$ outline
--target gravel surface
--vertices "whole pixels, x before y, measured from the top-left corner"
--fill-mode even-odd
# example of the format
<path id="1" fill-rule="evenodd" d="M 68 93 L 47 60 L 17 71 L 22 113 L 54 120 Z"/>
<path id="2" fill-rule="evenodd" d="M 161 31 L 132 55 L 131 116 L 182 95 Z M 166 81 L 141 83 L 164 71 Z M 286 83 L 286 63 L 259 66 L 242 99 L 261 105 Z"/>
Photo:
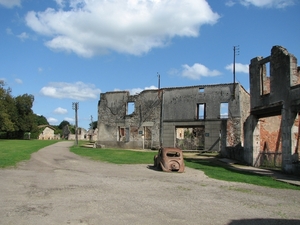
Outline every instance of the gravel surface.
<path id="1" fill-rule="evenodd" d="M 201 224 L 206 225 L 229 224 L 233 225 L 240 224 L 246 225 L 255 224 L 300 224 L 300 191 L 275 189 L 239 183 L 221 181 L 208 178 L 203 172 L 188 168 L 183 174 L 161 172 L 151 169 L 151 165 L 117 165 L 101 162 L 92 161 L 69 152 L 69 148 L 74 142 L 58 142 L 33 154 L 29 161 L 20 163 L 17 168 L 4 169 L 0 170 L 0 198 L 1 202 L 0 209 L 0 224 L 11 224 L 15 225 L 22 224 L 42 225 L 83 224 L 95 225 L 102 224 L 150 224 Z"/>

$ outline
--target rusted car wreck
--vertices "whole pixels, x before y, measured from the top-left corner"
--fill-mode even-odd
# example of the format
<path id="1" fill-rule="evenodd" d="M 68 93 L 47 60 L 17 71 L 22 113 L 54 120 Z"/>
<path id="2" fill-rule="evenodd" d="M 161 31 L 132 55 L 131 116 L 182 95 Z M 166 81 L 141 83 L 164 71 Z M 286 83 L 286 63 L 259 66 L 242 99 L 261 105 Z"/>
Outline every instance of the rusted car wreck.
<path id="1" fill-rule="evenodd" d="M 159 149 L 158 154 L 154 156 L 154 167 L 160 170 L 167 172 L 180 172 L 180 173 L 184 172 L 185 167 L 184 163 L 182 150 L 178 148 L 168 147 L 164 147 Z"/>

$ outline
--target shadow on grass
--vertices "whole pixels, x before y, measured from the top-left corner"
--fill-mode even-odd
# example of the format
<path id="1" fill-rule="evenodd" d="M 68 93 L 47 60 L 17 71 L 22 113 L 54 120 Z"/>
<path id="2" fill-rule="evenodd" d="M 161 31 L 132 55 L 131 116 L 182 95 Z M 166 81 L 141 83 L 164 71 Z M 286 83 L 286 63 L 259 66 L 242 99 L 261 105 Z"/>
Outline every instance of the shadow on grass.
<path id="1" fill-rule="evenodd" d="M 227 225 L 266 225 L 283 225 L 287 224 L 292 225 L 298 225 L 300 224 L 300 220 L 288 219 L 242 219 L 240 220 L 233 220 Z"/>

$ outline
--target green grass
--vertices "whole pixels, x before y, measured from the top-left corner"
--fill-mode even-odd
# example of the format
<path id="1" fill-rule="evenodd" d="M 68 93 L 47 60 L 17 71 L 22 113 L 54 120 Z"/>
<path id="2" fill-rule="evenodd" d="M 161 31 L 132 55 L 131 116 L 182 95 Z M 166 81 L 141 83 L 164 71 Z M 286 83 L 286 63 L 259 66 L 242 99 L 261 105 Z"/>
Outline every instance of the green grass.
<path id="1" fill-rule="evenodd" d="M 25 160 L 29 160 L 31 156 L 31 154 L 37 151 L 42 148 L 55 143 L 59 141 L 57 140 L 6 140 L 0 139 L 0 168 L 3 168 L 12 166 L 16 166 L 17 163 L 22 161 Z"/>
<path id="2" fill-rule="evenodd" d="M 196 159 L 185 159 L 185 165 L 188 167 L 200 170 L 204 172 L 208 177 L 221 180 L 232 182 L 238 182 L 252 184 L 260 186 L 264 186 L 274 188 L 285 189 L 289 189 L 300 190 L 300 187 L 275 180 L 271 176 L 261 175 L 245 171 L 238 170 L 230 166 L 225 166 L 225 164 L 214 163 L 214 162 L 210 160 Z"/>
<path id="3" fill-rule="evenodd" d="M 85 148 L 78 146 L 74 146 L 72 147 L 71 148 L 71 152 L 88 158 L 94 160 L 98 160 L 116 164 L 153 164 L 153 156 L 158 153 L 155 151 L 151 152 L 137 151 L 126 150 L 110 149 L 101 149 Z"/>

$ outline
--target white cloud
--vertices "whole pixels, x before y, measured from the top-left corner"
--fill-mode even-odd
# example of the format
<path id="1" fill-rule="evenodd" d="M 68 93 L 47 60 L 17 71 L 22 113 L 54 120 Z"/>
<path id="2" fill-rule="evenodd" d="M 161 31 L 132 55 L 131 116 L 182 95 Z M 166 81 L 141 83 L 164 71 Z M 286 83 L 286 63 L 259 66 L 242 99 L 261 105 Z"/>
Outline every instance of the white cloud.
<path id="1" fill-rule="evenodd" d="M 158 89 L 156 86 L 152 85 L 148 87 L 143 88 L 145 89 L 139 88 L 128 89 L 125 91 L 130 91 L 128 92 L 132 95 L 140 94 L 139 93 L 145 90 L 153 90 Z M 121 90 L 116 88 L 116 89 L 113 90 L 115 91 L 121 91 Z"/>
<path id="2" fill-rule="evenodd" d="M 151 90 L 158 89 L 156 86 L 152 85 L 149 87 L 145 87 L 145 90 Z"/>
<path id="3" fill-rule="evenodd" d="M 43 72 L 43 68 L 41 67 L 39 67 L 38 70 L 39 73 Z"/>
<path id="4" fill-rule="evenodd" d="M 233 0 L 230 0 L 226 2 L 225 5 L 230 7 L 236 4 Z"/>
<path id="5" fill-rule="evenodd" d="M 153 85 L 149 86 L 151 87 L 145 87 L 144 89 L 142 88 L 134 88 L 126 90 L 127 92 L 128 90 L 131 95 L 136 95 L 140 93 L 145 90 L 154 90 L 159 89 Z M 114 91 L 122 91 L 121 89 L 115 88 Z"/>
<path id="6" fill-rule="evenodd" d="M 55 0 L 59 6 L 67 6 L 57 10 L 49 8 L 42 12 L 29 11 L 25 18 L 27 26 L 38 33 L 50 37 L 45 45 L 53 50 L 72 52 L 84 57 L 91 57 L 97 54 L 105 54 L 111 51 L 122 53 L 137 55 L 145 54 L 153 48 L 164 47 L 170 43 L 170 39 L 176 36 L 187 37 L 197 37 L 201 26 L 205 24 L 213 24 L 217 22 L 219 18 L 218 14 L 213 12 L 206 0 L 144 0 L 132 0 L 114 1 L 100 0 L 96 1 L 80 0 Z"/>
<path id="7" fill-rule="evenodd" d="M 96 99 L 98 98 L 101 91 L 101 90 L 96 88 L 93 84 L 86 84 L 82 82 L 71 83 L 59 82 L 52 82 L 54 83 L 49 83 L 49 85 L 44 87 L 40 90 L 40 93 L 44 95 L 49 97 L 63 99 L 63 98 L 67 98 L 76 100 L 83 101 L 91 99 Z"/>
<path id="8" fill-rule="evenodd" d="M 236 63 L 235 66 L 235 72 L 240 73 L 247 73 L 248 75 L 249 71 L 249 65 L 247 64 Z M 225 67 L 226 71 L 227 70 L 233 71 L 233 63 L 230 64 Z"/>
<path id="9" fill-rule="evenodd" d="M 295 0 L 236 0 L 236 2 L 238 2 L 243 5 L 246 6 L 252 5 L 257 7 L 274 8 L 284 8 L 288 6 L 291 6 L 295 4 Z M 227 6 L 231 6 L 235 4 L 236 3 L 232 0 L 229 0 L 226 4 Z"/>
<path id="10" fill-rule="evenodd" d="M 12 28 L 6 28 L 6 33 L 9 35 L 13 35 L 13 33 L 11 29 Z"/>
<path id="11" fill-rule="evenodd" d="M 140 88 L 134 88 L 130 90 L 128 90 L 132 96 L 133 95 L 138 94 L 144 90 Z"/>
<path id="12" fill-rule="evenodd" d="M 54 118 L 50 117 L 48 118 L 47 119 L 48 123 L 51 124 L 57 124 L 58 122 L 58 120 Z"/>
<path id="13" fill-rule="evenodd" d="M 17 78 L 15 80 L 16 83 L 20 84 L 24 83 L 23 82 L 21 79 Z"/>
<path id="14" fill-rule="evenodd" d="M 74 118 L 66 117 L 65 116 L 64 120 L 69 122 L 72 123 L 76 120 Z"/>
<path id="15" fill-rule="evenodd" d="M 132 96 L 133 95 L 134 95 L 139 93 L 143 91 L 144 90 L 152 90 L 159 89 L 153 85 L 149 87 L 145 87 L 144 89 L 138 88 L 134 88 L 130 90 L 128 90 Z"/>
<path id="16" fill-rule="evenodd" d="M 179 70 L 175 68 L 171 68 L 168 72 L 169 75 L 174 76 L 176 76 L 181 73 L 180 72 Z"/>
<path id="17" fill-rule="evenodd" d="M 67 109 L 66 109 L 59 107 L 55 109 L 54 112 L 56 114 L 67 114 L 68 113 Z"/>
<path id="18" fill-rule="evenodd" d="M 196 63 L 192 66 L 188 66 L 190 65 L 185 64 L 181 67 L 183 67 L 182 76 L 185 77 L 195 80 L 199 80 L 202 77 L 209 77 L 221 75 L 221 74 L 219 71 L 215 70 L 210 70 L 205 66 L 201 64 L 197 63 Z"/>
<path id="19" fill-rule="evenodd" d="M 3 6 L 8 8 L 12 8 L 16 6 L 20 7 L 21 5 L 21 0 L 0 0 L 0 5 L 4 5 Z"/>
<path id="20" fill-rule="evenodd" d="M 65 6 L 65 0 L 55 0 L 58 5 L 58 6 L 63 7 Z"/>
<path id="21" fill-rule="evenodd" d="M 21 39 L 23 42 L 24 40 L 29 38 L 29 35 L 25 32 L 23 32 L 19 35 L 16 36 Z"/>

